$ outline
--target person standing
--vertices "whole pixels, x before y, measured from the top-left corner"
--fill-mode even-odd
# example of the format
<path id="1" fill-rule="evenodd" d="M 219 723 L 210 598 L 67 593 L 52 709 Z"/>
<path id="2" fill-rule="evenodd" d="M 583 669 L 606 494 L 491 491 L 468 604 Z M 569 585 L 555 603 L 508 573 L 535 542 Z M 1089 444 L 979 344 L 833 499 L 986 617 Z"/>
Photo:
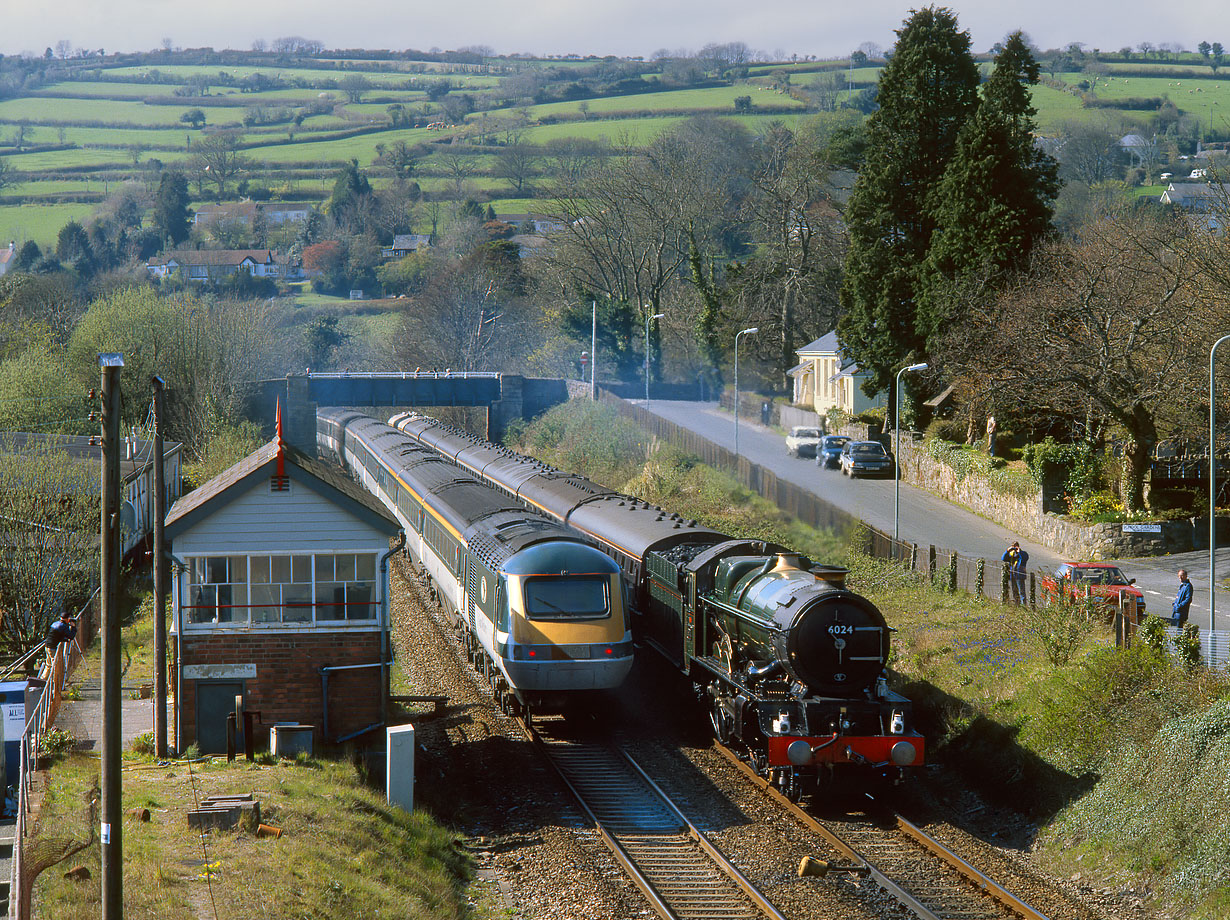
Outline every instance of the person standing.
<path id="1" fill-rule="evenodd" d="M 997 423 L 995 417 L 992 415 L 988 417 L 986 428 L 988 443 L 988 455 L 994 458 L 996 449 L 996 439 Z"/>
<path id="2" fill-rule="evenodd" d="M 1028 553 L 1020 548 L 1019 542 L 1014 541 L 1001 557 L 1001 561 L 1007 564 L 1009 581 L 1011 589 L 1013 602 L 1019 605 L 1024 604 L 1026 595 L 1025 582 L 1027 571 Z"/>
<path id="3" fill-rule="evenodd" d="M 1193 597 L 1194 591 L 1186 570 L 1180 569 L 1177 573 L 1179 580 L 1179 587 L 1173 604 L 1171 626 L 1182 627 L 1187 623 L 1189 610 Z"/>
<path id="4" fill-rule="evenodd" d="M 49 662 L 54 658 L 59 645 L 71 643 L 77 634 L 77 628 L 70 614 L 64 610 L 56 622 L 52 623 L 48 629 L 45 643 Z"/>

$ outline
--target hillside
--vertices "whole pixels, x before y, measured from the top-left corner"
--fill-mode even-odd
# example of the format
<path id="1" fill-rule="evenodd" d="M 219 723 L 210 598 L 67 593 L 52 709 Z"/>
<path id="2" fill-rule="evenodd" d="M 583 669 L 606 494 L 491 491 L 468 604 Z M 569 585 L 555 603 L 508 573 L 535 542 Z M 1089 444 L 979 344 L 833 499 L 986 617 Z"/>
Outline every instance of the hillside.
<path id="1" fill-rule="evenodd" d="M 339 167 L 355 159 L 378 189 L 400 175 L 415 182 L 428 202 L 473 198 L 504 213 L 524 213 L 549 191 L 553 157 L 566 142 L 640 146 L 687 117 L 703 114 L 731 116 L 755 134 L 777 119 L 792 125 L 804 118 L 846 107 L 868 110 L 880 68 L 874 65 L 851 67 L 849 61 L 812 61 L 730 67 L 669 61 L 488 58 L 477 61 L 425 60 L 195 51 L 24 63 L 20 84 L 0 87 L 0 238 L 48 244 L 65 221 L 84 218 L 128 181 L 156 183 L 159 165 L 182 165 L 198 202 L 247 195 L 289 200 L 325 197 Z M 1169 136 L 1175 157 L 1226 129 L 1230 82 L 1192 54 L 1180 60 L 1064 59 L 1034 92 L 1041 130 L 1056 135 L 1076 121 Z M 194 171 L 193 150 L 219 133 L 234 134 L 248 168 L 221 189 Z M 399 162 L 394 148 L 413 154 Z"/>

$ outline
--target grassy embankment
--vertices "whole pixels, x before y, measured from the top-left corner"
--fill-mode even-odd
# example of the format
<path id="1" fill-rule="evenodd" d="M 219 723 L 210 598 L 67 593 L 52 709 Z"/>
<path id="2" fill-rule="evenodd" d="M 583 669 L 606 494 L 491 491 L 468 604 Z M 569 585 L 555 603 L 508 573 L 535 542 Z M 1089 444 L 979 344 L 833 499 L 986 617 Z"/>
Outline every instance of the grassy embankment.
<path id="1" fill-rule="evenodd" d="M 137 920 L 163 920 L 168 917 L 272 918 L 396 917 L 441 919 L 482 916 L 466 906 L 470 897 L 491 900 L 481 885 L 470 885 L 469 863 L 454 845 L 454 836 L 425 813 L 387 807 L 380 789 L 373 789 L 349 759 L 304 758 L 278 762 L 265 755 L 252 762 L 227 763 L 224 758 L 157 763 L 149 756 L 150 740 L 146 735 L 124 754 L 122 793 L 125 916 Z M 48 773 L 45 797 L 27 851 L 32 859 L 53 858 L 82 843 L 84 848 L 40 874 L 35 887 L 34 915 L 59 920 L 84 920 L 98 916 L 101 890 L 100 850 L 97 838 L 100 763 L 96 754 L 73 753 L 59 758 Z M 211 832 L 204 837 L 188 828 L 186 815 L 204 796 L 248 793 L 261 802 L 261 822 L 282 829 L 281 837 L 255 837 L 253 827 Z M 123 630 L 124 686 L 135 686 L 152 680 L 152 600 L 148 594 L 127 597 L 123 606 L 131 618 Z M 66 870 L 84 865 L 90 876 L 83 880 L 64 878 Z M 95 641 L 85 668 L 96 675 L 98 645 Z M 151 820 L 142 823 L 131 811 L 148 808 Z"/>
<path id="2" fill-rule="evenodd" d="M 779 509 L 752 496 L 730 478 L 651 438 L 607 407 L 577 401 L 552 410 L 521 433 L 515 446 L 561 468 L 583 472 L 598 482 L 627 491 L 729 533 L 753 534 L 784 542 L 822 562 L 845 562 L 851 569 L 851 586 L 874 600 L 897 631 L 892 666 L 901 689 L 913 699 L 934 760 L 947 765 L 940 782 L 973 787 L 991 801 L 1027 814 L 1038 824 L 1038 857 L 1050 870 L 1096 888 L 1135 889 L 1152 893 L 1148 905 L 1197 918 L 1223 917 L 1230 908 L 1230 774 L 1230 679 L 1199 667 L 1188 668 L 1140 641 L 1129 652 L 1116 649 L 1106 624 L 1076 608 L 1043 608 L 1035 612 L 936 589 L 918 576 L 847 551 L 836 538 L 789 521 Z"/>

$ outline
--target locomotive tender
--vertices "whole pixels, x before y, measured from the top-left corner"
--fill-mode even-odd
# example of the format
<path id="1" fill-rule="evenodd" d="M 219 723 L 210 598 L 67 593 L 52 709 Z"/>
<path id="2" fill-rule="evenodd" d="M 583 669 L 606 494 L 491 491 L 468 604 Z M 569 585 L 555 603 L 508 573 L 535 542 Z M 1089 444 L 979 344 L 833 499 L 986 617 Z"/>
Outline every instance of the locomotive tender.
<path id="1" fill-rule="evenodd" d="M 728 537 L 635 498 L 612 491 L 426 417 L 407 412 L 389 420 L 399 430 L 505 494 L 576 530 L 619 564 L 633 601 L 634 635 L 690 677 L 706 699 L 714 731 L 719 740 L 744 744 L 756 769 L 796 796 L 817 780 L 876 774 L 900 778 L 906 768 L 924 763 L 925 739 L 911 727 L 911 701 L 888 689 L 885 669 L 890 650 L 890 630 L 875 604 L 845 588 L 845 569 L 817 564 L 776 544 Z"/>
<path id="2" fill-rule="evenodd" d="M 320 451 L 338 460 L 400 520 L 406 536 L 406 551 L 429 575 L 439 599 L 465 637 L 467 652 L 506 709 L 530 713 L 561 712 L 589 692 L 619 686 L 632 666 L 633 652 L 619 569 L 610 558 L 558 523 L 509 499 L 384 423 L 352 410 L 322 409 L 318 412 L 317 439 Z"/>

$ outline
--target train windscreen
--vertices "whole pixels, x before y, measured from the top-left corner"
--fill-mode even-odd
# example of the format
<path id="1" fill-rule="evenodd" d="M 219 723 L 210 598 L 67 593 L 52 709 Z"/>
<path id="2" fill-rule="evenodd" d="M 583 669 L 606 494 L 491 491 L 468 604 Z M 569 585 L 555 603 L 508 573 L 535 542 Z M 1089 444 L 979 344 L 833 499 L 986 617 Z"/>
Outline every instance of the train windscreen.
<path id="1" fill-rule="evenodd" d="M 571 620 L 604 618 L 610 615 L 609 590 L 609 576 L 536 576 L 527 579 L 524 586 L 525 612 L 531 620 Z"/>

